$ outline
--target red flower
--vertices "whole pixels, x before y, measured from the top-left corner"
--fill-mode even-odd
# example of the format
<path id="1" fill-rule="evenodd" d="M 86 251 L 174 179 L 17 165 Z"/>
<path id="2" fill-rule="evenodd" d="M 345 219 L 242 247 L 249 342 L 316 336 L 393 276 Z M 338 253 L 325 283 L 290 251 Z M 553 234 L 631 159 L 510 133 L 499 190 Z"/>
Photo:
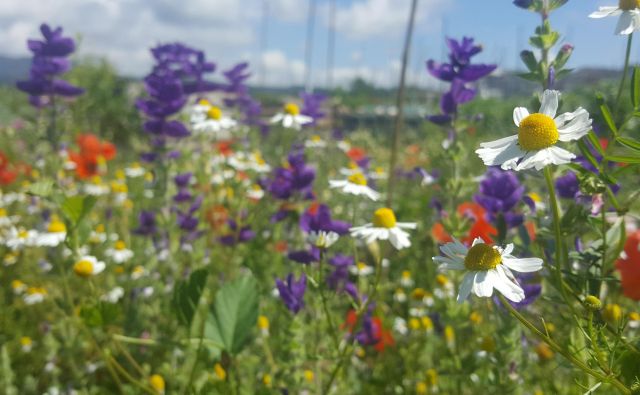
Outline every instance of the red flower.
<path id="1" fill-rule="evenodd" d="M 640 253 L 639 249 L 640 245 L 640 231 L 636 231 L 635 233 L 629 235 L 625 243 L 624 251 L 626 256 L 617 260 L 615 265 L 620 272 L 621 278 L 621 284 L 624 295 L 634 300 L 640 300 Z"/>
<path id="2" fill-rule="evenodd" d="M 366 156 L 366 151 L 362 148 L 356 147 L 352 147 L 354 148 L 349 149 L 346 154 L 352 161 L 357 162 L 365 158 Z"/>

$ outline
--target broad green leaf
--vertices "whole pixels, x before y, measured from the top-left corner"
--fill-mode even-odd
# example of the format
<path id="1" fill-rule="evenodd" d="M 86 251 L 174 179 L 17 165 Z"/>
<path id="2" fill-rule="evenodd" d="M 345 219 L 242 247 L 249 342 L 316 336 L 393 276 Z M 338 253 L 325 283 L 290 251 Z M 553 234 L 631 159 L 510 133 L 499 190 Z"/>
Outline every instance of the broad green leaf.
<path id="1" fill-rule="evenodd" d="M 51 180 L 42 180 L 30 185 L 26 193 L 28 194 L 37 196 L 45 198 L 50 196 L 53 191 L 54 186 L 54 182 Z"/>
<path id="2" fill-rule="evenodd" d="M 72 196 L 65 198 L 61 206 L 61 209 L 63 213 L 72 224 L 75 228 L 82 220 L 91 210 L 96 202 L 96 198 L 92 196 Z"/>
<path id="3" fill-rule="evenodd" d="M 193 271 L 188 280 L 179 281 L 176 285 L 174 289 L 173 299 L 172 303 L 178 319 L 180 323 L 188 327 L 190 326 L 197 308 L 203 291 L 205 286 L 208 273 L 207 269 L 201 269 Z"/>
<path id="4" fill-rule="evenodd" d="M 631 99 L 634 109 L 638 108 L 640 104 L 640 67 L 636 66 L 633 70 L 632 79 L 630 89 L 631 87 Z"/>
<path id="5" fill-rule="evenodd" d="M 249 340 L 257 322 L 258 312 L 258 293 L 256 280 L 251 276 L 245 276 L 226 284 L 218 291 L 205 327 L 205 337 L 217 343 L 223 344 L 226 351 L 233 355 L 238 354 Z"/>

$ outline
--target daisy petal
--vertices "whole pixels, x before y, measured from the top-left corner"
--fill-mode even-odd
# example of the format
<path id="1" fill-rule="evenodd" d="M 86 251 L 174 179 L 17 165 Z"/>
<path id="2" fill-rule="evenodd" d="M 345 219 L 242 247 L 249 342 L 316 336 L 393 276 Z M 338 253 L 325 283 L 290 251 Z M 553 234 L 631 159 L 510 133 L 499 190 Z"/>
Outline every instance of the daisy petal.
<path id="1" fill-rule="evenodd" d="M 541 106 L 539 112 L 553 118 L 556 116 L 558 106 L 558 102 L 560 94 L 560 92 L 555 90 L 544 90 L 541 100 Z"/>
<path id="2" fill-rule="evenodd" d="M 493 294 L 493 290 L 494 276 L 492 271 L 477 271 L 474 277 L 472 289 L 473 293 L 480 297 L 489 297 Z"/>
<path id="3" fill-rule="evenodd" d="M 604 7 L 599 7 L 598 11 L 593 12 L 588 16 L 591 18 L 603 18 L 609 16 L 616 16 L 622 13 L 622 10 L 615 6 L 602 6 Z"/>
<path id="4" fill-rule="evenodd" d="M 519 126 L 521 121 L 528 116 L 529 116 L 529 113 L 527 109 L 523 107 L 516 107 L 514 110 L 513 115 L 513 119 L 516 126 Z"/>
<path id="5" fill-rule="evenodd" d="M 631 33 L 635 30 L 634 15 L 631 11 L 624 11 L 621 15 L 618 21 L 617 25 L 615 29 L 615 34 L 622 35 L 627 35 Z"/>
<path id="6" fill-rule="evenodd" d="M 543 260 L 539 258 L 511 258 L 503 257 L 502 263 L 510 269 L 519 272 L 525 273 L 538 271 L 542 269 Z"/>
<path id="7" fill-rule="evenodd" d="M 474 282 L 475 272 L 466 273 L 460 285 L 457 300 L 458 303 L 463 303 L 468 297 L 471 292 Z"/>
<path id="8" fill-rule="evenodd" d="M 501 265 L 498 265 L 494 271 L 497 275 L 497 279 L 494 283 L 494 287 L 508 299 L 516 303 L 520 302 L 525 298 L 525 294 L 523 289 L 513 280 L 509 278 Z"/>

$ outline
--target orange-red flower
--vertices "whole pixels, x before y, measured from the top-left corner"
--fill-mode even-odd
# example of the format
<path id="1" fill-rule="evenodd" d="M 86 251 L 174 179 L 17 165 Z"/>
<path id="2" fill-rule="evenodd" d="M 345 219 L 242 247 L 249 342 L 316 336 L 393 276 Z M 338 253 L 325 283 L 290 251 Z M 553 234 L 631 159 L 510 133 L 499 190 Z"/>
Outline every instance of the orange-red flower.
<path id="1" fill-rule="evenodd" d="M 616 266 L 620 273 L 621 277 L 621 284 L 624 295 L 634 300 L 640 300 L 640 253 L 639 249 L 640 245 L 640 231 L 636 231 L 635 233 L 628 235 L 624 248 L 625 256 L 616 261 Z"/>
<path id="2" fill-rule="evenodd" d="M 365 158 L 366 156 L 366 152 L 363 148 L 357 147 L 352 147 L 347 151 L 347 155 L 352 161 L 357 162 Z"/>
<path id="3" fill-rule="evenodd" d="M 106 161 L 111 160 L 116 156 L 117 151 L 115 145 L 109 142 L 100 140 L 96 135 L 89 133 L 77 135 L 76 142 L 80 152 L 69 151 L 69 158 L 76 166 L 76 175 L 82 179 L 86 179 L 98 174 L 99 166 L 98 166 L 101 159 Z"/>
<path id="4" fill-rule="evenodd" d="M 461 238 L 461 241 L 466 244 L 471 244 L 475 238 L 480 237 L 487 243 L 493 243 L 493 237 L 497 235 L 497 229 L 490 224 L 486 219 L 486 212 L 484 208 L 475 202 L 466 202 L 459 205 L 457 209 L 457 213 L 459 217 L 465 217 L 473 221 L 471 226 L 467 235 Z M 432 235 L 438 243 L 443 244 L 452 241 L 452 237 L 446 231 L 444 227 L 441 223 L 435 223 L 431 230 Z"/>

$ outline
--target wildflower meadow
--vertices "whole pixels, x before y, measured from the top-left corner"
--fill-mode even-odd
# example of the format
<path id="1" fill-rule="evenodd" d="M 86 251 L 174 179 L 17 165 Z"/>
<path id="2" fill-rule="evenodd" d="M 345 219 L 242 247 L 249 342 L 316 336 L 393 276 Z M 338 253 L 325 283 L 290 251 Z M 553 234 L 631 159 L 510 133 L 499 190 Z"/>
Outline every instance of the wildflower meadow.
<path id="1" fill-rule="evenodd" d="M 566 93 L 560 84 L 572 75 L 572 56 L 589 48 L 574 47 L 554 26 L 556 10 L 570 8 L 579 0 L 524 0 L 492 2 L 491 7 L 512 7 L 538 24 L 518 50 L 528 93 L 503 99 L 483 97 L 483 82 L 499 71 L 497 64 L 476 60 L 493 45 L 467 36 L 444 38 L 446 52 L 410 53 L 442 88 L 415 123 L 407 119 L 405 74 L 417 0 L 411 6 L 389 121 L 352 126 L 343 117 L 353 94 L 345 89 L 301 89 L 295 94 L 267 94 L 254 88 L 256 65 L 240 60 L 231 67 L 220 67 L 214 56 L 183 42 L 158 42 L 146 55 L 153 65 L 142 79 L 121 78 L 106 61 L 77 59 L 82 41 L 60 26 L 43 20 L 39 34 L 21 44 L 31 57 L 29 67 L 15 84 L 0 89 L 3 118 L 0 134 L 0 394 L 524 394 L 640 394 L 640 68 L 631 61 L 632 38 L 640 26 L 640 0 L 619 0 L 581 16 L 580 30 L 615 19 L 615 28 L 605 40 L 626 45 L 611 84 L 586 83 Z M 373 90 L 364 100 L 380 100 Z"/>

